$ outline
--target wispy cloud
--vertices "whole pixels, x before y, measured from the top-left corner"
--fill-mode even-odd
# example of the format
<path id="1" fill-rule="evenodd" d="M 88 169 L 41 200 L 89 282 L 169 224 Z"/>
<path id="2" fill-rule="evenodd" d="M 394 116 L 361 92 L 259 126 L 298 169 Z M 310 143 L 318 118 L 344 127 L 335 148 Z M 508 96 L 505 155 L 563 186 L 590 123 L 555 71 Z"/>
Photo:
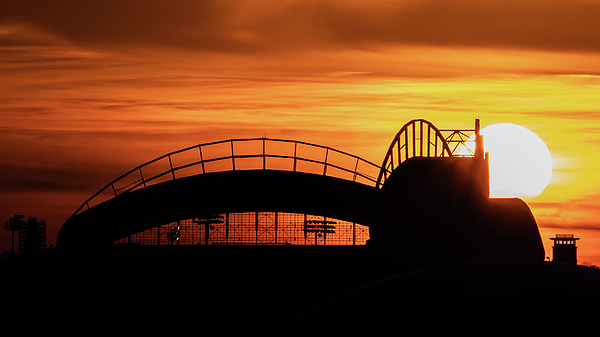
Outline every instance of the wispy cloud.
<path id="1" fill-rule="evenodd" d="M 572 231 L 577 230 L 596 231 L 600 231 L 600 222 L 596 223 L 583 224 L 561 223 L 555 223 L 544 221 L 541 227 L 545 229 L 560 229 Z"/>
<path id="2" fill-rule="evenodd" d="M 600 197 L 598 194 L 580 196 L 569 200 L 557 202 L 529 202 L 530 207 L 534 210 L 538 223 L 541 228 L 550 229 L 580 230 L 585 230 L 600 231 L 600 206 L 597 201 Z"/>

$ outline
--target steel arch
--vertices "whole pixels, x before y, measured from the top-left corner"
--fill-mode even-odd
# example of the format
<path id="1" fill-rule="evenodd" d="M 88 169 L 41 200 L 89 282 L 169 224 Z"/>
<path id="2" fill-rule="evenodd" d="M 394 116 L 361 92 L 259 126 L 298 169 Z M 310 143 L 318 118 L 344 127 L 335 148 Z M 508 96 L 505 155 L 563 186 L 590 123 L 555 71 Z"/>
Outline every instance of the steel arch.
<path id="1" fill-rule="evenodd" d="M 376 186 L 381 186 L 394 169 L 403 162 L 412 157 L 452 157 L 453 153 L 448 144 L 441 131 L 434 126 L 431 122 L 423 119 L 415 119 L 405 124 L 395 136 L 389 147 L 381 167 Z"/>
<path id="2" fill-rule="evenodd" d="M 128 193 L 166 180 L 174 180 L 182 177 L 181 172 L 192 167 L 198 167 L 197 175 L 212 172 L 207 166 L 211 164 L 221 164 L 225 167 L 215 171 L 232 171 L 250 169 L 239 162 L 252 159 L 260 161 L 258 169 L 271 169 L 267 161 L 273 159 L 286 161 L 289 167 L 285 170 L 296 172 L 308 172 L 300 167 L 302 163 L 314 165 L 320 175 L 338 177 L 376 187 L 376 176 L 380 169 L 379 165 L 349 153 L 325 146 L 299 141 L 268 138 L 247 138 L 245 139 L 232 139 L 199 144 L 165 154 L 138 166 L 132 169 L 109 183 L 82 203 L 80 207 L 70 216 L 73 217 L 96 205 L 120 195 Z M 236 151 L 235 148 L 250 143 L 259 144 L 251 151 Z M 285 144 L 289 146 L 286 151 L 278 150 L 271 151 L 267 148 L 274 144 Z M 163 169 L 149 175 L 146 170 L 152 166 L 162 163 Z M 180 164 L 174 162 L 175 156 L 187 156 L 184 162 Z M 304 147 L 310 155 L 304 155 L 299 152 L 300 147 Z M 219 151 L 206 152 L 212 147 L 218 147 Z"/>

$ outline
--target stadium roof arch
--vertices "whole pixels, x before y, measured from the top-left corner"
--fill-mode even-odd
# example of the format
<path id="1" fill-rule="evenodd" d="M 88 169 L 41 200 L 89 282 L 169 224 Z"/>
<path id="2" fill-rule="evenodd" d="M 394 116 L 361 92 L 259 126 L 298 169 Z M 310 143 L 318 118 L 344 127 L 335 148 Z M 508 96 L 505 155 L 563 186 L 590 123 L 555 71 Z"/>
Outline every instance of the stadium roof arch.
<path id="1" fill-rule="evenodd" d="M 60 232 L 57 245 L 73 246 L 88 245 L 106 245 L 126 236 L 164 224 L 184 219 L 221 213 L 263 211 L 315 214 L 362 224 L 373 222 L 378 213 L 371 212 L 379 205 L 377 176 L 380 172 L 380 166 L 354 155 L 328 147 L 299 141 L 267 138 L 250 138 L 246 139 L 236 139 L 200 144 L 163 155 L 136 167 L 111 182 L 84 202 L 67 221 Z"/>

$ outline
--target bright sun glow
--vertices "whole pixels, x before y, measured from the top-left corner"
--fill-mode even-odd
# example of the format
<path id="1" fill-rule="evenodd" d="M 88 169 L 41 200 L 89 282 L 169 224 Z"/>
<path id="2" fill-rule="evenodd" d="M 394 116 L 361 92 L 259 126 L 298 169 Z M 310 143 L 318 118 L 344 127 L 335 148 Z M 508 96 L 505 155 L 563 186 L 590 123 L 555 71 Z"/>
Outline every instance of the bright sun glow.
<path id="1" fill-rule="evenodd" d="M 533 132 L 521 126 L 507 123 L 499 123 L 481 129 L 481 133 L 484 137 L 484 150 L 489 153 L 490 193 L 491 197 L 511 197 L 532 198 L 541 194 L 550 182 L 553 167 L 551 155 L 545 143 Z"/>

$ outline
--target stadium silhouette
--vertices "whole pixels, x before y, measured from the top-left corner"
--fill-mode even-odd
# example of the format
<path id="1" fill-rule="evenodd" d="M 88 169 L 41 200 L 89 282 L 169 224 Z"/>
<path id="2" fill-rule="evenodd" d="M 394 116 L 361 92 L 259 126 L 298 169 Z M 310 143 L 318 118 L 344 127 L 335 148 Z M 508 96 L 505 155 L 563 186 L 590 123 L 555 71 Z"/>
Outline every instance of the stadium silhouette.
<path id="1" fill-rule="evenodd" d="M 427 322 L 443 318 L 454 322 L 465 318 L 483 321 L 529 320 L 565 311 L 560 308 L 591 304 L 598 299 L 598 271 L 590 268 L 544 261 L 546 255 L 536 221 L 527 204 L 518 198 L 498 199 L 489 197 L 489 167 L 478 120 L 473 129 L 443 130 L 419 118 L 406 123 L 393 138 L 381 166 L 334 148 L 298 141 L 265 138 L 235 139 L 197 145 L 160 156 L 125 173 L 85 201 L 64 224 L 57 237 L 56 259 L 44 271 L 47 292 L 55 300 L 71 303 L 71 308 L 109 306 L 113 312 L 147 318 L 157 310 L 177 308 L 178 319 L 190 318 L 228 334 L 255 331 L 271 335 L 356 335 L 447 330 Z"/>
<path id="2" fill-rule="evenodd" d="M 545 256 L 537 225 L 526 204 L 517 199 L 489 199 L 488 160 L 485 153 L 477 119 L 475 130 L 440 130 L 426 120 L 413 120 L 402 127 L 393 139 L 381 166 L 351 154 L 327 147 L 303 142 L 267 138 L 230 140 L 198 145 L 167 154 L 136 167 L 110 183 L 83 203 L 61 229 L 57 243 L 59 247 L 80 247 L 141 244 L 148 245 L 268 245 L 291 244 L 306 245 L 363 244 L 368 240 L 371 247 L 384 250 L 414 262 L 432 263 L 498 256 L 542 260 Z M 474 146 L 466 146 L 470 135 L 475 133 Z"/>

